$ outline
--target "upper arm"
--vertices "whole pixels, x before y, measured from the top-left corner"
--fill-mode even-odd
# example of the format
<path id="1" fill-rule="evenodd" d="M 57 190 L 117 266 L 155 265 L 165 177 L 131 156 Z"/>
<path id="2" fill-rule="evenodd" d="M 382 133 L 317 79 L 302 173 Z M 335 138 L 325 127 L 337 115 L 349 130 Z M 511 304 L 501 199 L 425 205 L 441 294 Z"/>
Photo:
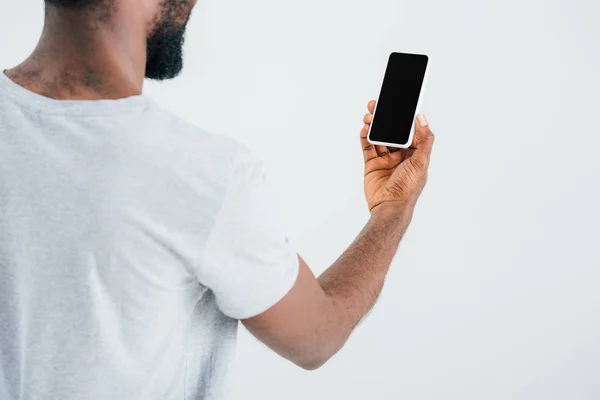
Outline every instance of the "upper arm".
<path id="1" fill-rule="evenodd" d="M 217 305 L 222 312 L 232 318 L 241 320 L 255 336 L 281 355 L 306 368 L 316 367 L 336 350 L 336 314 L 333 310 L 333 301 L 324 291 L 304 261 L 297 254 L 286 234 L 280 210 L 267 181 L 264 166 L 248 149 L 242 146 L 238 154 L 234 174 L 206 243 L 204 261 L 197 269 L 198 279 L 214 293 Z"/>
<path id="2" fill-rule="evenodd" d="M 295 283 L 299 268 L 299 261 L 295 250 L 287 237 L 279 209 L 267 180 L 263 163 L 258 159 L 244 146 L 240 146 L 236 159 L 234 170 L 219 212 L 215 219 L 205 245 L 203 262 L 198 266 L 196 271 L 199 281 L 214 293 L 217 305 L 224 314 L 235 319 L 243 319 L 262 313 L 284 297 Z"/>
<path id="3" fill-rule="evenodd" d="M 300 269 L 297 280 L 292 288 L 283 299 L 263 313 L 254 317 L 242 320 L 245 327 L 256 337 L 280 355 L 307 369 L 314 369 L 319 367 L 330 357 L 340 349 L 346 337 L 341 321 L 335 311 L 333 299 L 326 294 L 313 274 L 302 258 L 298 256 L 300 263 Z"/>

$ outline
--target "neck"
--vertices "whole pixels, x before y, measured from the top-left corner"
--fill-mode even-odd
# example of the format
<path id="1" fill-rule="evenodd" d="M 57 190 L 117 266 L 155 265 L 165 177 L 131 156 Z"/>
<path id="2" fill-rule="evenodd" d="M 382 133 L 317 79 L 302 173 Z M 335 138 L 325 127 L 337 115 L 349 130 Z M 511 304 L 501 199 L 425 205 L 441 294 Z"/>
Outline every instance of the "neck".
<path id="1" fill-rule="evenodd" d="M 143 20 L 135 20 L 136 10 L 110 10 L 104 10 L 102 15 L 97 11 L 69 11 L 47 6 L 44 29 L 40 40 L 33 53 L 22 63 L 6 73 L 15 82 L 32 91 L 50 98 L 80 100 L 117 99 L 141 94 L 145 75 L 147 30 Z M 119 20 L 120 16 L 126 16 L 127 20 Z M 122 5 L 134 2 L 118 2 Z"/>

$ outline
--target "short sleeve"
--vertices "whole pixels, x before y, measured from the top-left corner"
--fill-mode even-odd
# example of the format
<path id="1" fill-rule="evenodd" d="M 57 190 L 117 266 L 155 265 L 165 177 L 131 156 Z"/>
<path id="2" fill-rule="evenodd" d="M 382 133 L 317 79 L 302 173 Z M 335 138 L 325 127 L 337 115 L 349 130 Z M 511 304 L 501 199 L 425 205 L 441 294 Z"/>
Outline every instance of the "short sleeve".
<path id="1" fill-rule="evenodd" d="M 224 314 L 235 319 L 245 319 L 258 315 L 273 306 L 287 294 L 295 283 L 299 270 L 299 260 L 297 254 L 286 234 L 279 206 L 272 195 L 264 165 L 246 146 L 240 145 L 237 155 L 232 177 L 205 247 L 204 261 L 200 279 L 215 295 L 217 305 Z"/>

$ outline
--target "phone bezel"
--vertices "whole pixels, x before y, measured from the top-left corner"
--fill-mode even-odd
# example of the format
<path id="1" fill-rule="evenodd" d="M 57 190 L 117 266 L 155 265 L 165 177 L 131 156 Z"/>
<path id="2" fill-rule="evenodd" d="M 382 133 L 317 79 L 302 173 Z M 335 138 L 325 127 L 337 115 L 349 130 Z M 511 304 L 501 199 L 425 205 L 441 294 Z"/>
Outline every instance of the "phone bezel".
<path id="1" fill-rule="evenodd" d="M 368 142 L 375 145 L 381 145 L 396 148 L 410 148 L 414 139 L 415 123 L 416 116 L 419 114 L 422 100 L 427 80 L 429 69 L 429 64 L 430 58 L 428 55 L 422 54 L 405 53 L 393 52 L 389 56 L 387 65 L 384 72 L 384 78 L 382 79 L 382 83 L 378 99 L 374 111 L 367 137 Z M 383 84 L 391 59 L 394 54 L 399 54 L 426 57 L 427 59 L 427 64 L 422 85 L 420 91 L 416 109 L 409 135 L 408 141 L 404 144 L 380 142 L 371 140 L 370 136 L 373 123 L 376 117 L 377 106 L 379 103 L 379 97 L 381 96 L 381 92 L 383 88 Z"/>

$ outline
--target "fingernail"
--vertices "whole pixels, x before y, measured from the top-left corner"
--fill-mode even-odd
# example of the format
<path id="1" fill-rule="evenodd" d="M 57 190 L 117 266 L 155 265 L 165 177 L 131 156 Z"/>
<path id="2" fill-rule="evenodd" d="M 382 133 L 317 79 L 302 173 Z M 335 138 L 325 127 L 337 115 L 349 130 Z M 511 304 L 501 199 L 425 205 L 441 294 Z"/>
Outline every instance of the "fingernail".
<path id="1" fill-rule="evenodd" d="M 417 118 L 421 126 L 424 127 L 428 126 L 428 122 L 426 118 L 423 114 L 419 114 Z"/>

